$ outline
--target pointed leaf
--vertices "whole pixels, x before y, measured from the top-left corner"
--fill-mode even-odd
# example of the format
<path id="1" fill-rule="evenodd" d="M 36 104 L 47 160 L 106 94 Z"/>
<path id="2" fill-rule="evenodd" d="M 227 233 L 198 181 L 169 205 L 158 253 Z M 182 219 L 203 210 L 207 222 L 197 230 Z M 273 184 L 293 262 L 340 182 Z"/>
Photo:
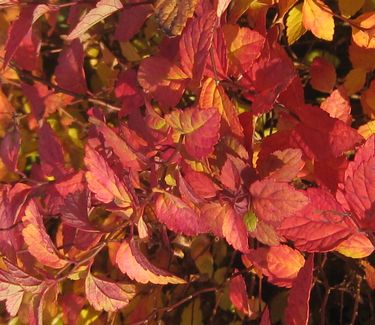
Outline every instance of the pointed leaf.
<path id="1" fill-rule="evenodd" d="M 132 204 L 131 196 L 124 182 L 120 180 L 119 176 L 115 172 L 109 165 L 105 159 L 97 150 L 93 149 L 90 145 L 86 145 L 85 158 L 84 157 L 85 164 L 88 169 L 86 173 L 86 180 L 87 180 L 89 189 L 95 194 L 97 199 L 105 203 L 109 203 L 113 200 L 119 206 L 125 208 L 129 208 Z"/>
<path id="2" fill-rule="evenodd" d="M 116 257 L 116 262 L 120 270 L 124 273 L 128 275 L 131 279 L 141 283 L 168 284 L 181 284 L 186 282 L 184 280 L 168 272 L 157 267 L 150 262 L 143 254 L 137 244 L 133 238 L 129 243 L 126 241 L 123 242 L 117 252 Z"/>
<path id="3" fill-rule="evenodd" d="M 171 194 L 165 192 L 162 194 L 158 194 L 156 199 L 155 206 L 155 211 L 157 219 L 168 227 L 167 228 L 175 232 L 182 233 L 191 236 L 201 233 L 206 231 L 200 224 L 200 218 L 198 212 L 196 211 L 179 198 Z"/>
<path id="4" fill-rule="evenodd" d="M 5 136 L 2 140 L 0 146 L 0 157 L 3 162 L 9 171 L 17 171 L 18 158 L 20 149 L 21 140 L 18 128 L 14 128 L 9 130 Z"/>
<path id="5" fill-rule="evenodd" d="M 96 24 L 111 15 L 118 10 L 122 9 L 123 6 L 120 0 L 101 0 L 96 3 L 96 8 L 90 10 L 80 21 L 77 25 L 70 33 L 67 38 L 67 40 L 72 40 L 79 37 L 85 33 L 89 29 Z"/>
<path id="6" fill-rule="evenodd" d="M 81 94 L 86 92 L 87 90 L 85 74 L 83 67 L 84 55 L 83 47 L 79 39 L 77 39 L 67 46 L 65 46 L 59 56 L 58 60 L 58 64 L 55 70 L 56 81 L 59 86 L 71 92 Z"/>
<path id="7" fill-rule="evenodd" d="M 334 32 L 335 22 L 334 24 L 333 14 L 329 7 L 325 5 L 322 0 L 304 0 L 302 12 L 303 12 L 303 23 L 305 28 L 310 31 L 317 37 L 328 41 L 332 41 Z"/>
<path id="8" fill-rule="evenodd" d="M 95 309 L 99 311 L 103 310 L 107 312 L 112 312 L 120 309 L 126 306 L 129 302 L 135 295 L 135 285 L 129 284 L 114 282 L 102 279 L 93 275 L 89 272 L 86 278 L 85 283 L 85 289 L 87 298 L 89 302 Z"/>
<path id="9" fill-rule="evenodd" d="M 314 256 L 313 254 L 308 257 L 303 268 L 299 272 L 297 277 L 293 283 L 292 289 L 290 290 L 288 298 L 288 304 L 285 311 L 285 317 L 288 324 L 293 325 L 307 325 L 309 318 L 309 310 L 310 292 L 312 288 L 312 284 L 314 261 Z"/>
<path id="10" fill-rule="evenodd" d="M 243 276 L 240 274 L 232 278 L 229 283 L 229 296 L 232 303 L 235 307 L 238 310 L 246 315 L 250 315 L 250 313 L 248 301 L 248 296 L 245 282 Z"/>
<path id="11" fill-rule="evenodd" d="M 313 61 L 310 67 L 311 80 L 310 81 L 311 86 L 315 89 L 322 92 L 330 93 L 333 89 L 336 82 L 336 74 L 335 67 L 329 61 L 322 57 L 316 57 Z"/>
<path id="12" fill-rule="evenodd" d="M 68 262 L 60 257 L 57 253 L 54 245 L 51 239 L 47 233 L 45 227 L 43 223 L 43 218 L 39 211 L 35 202 L 32 199 L 28 204 L 25 210 L 25 214 L 22 219 L 24 227 L 22 234 L 26 243 L 28 247 L 28 251 L 42 264 L 50 267 L 58 269 L 64 267 Z"/>
<path id="13" fill-rule="evenodd" d="M 187 25 L 181 37 L 179 44 L 179 48 L 181 60 L 181 66 L 183 70 L 193 81 L 194 85 L 199 86 L 202 78 L 203 73 L 212 43 L 215 24 L 217 18 L 215 12 L 213 11 L 205 13 L 205 14 L 190 21 Z"/>

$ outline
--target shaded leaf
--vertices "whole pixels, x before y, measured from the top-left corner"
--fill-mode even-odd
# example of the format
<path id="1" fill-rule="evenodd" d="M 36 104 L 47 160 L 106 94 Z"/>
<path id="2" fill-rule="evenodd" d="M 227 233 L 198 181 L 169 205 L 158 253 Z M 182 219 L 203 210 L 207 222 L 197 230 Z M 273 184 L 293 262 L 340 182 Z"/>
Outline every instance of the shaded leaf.
<path id="1" fill-rule="evenodd" d="M 250 311 L 248 301 L 248 297 L 246 285 L 245 281 L 242 275 L 238 274 L 230 280 L 229 285 L 229 296 L 232 303 L 235 307 L 238 310 L 246 315 L 250 315 Z M 235 272 L 238 271 L 235 268 Z"/>
<path id="2" fill-rule="evenodd" d="M 118 10 L 122 9 L 123 6 L 120 0 L 101 0 L 96 3 L 96 8 L 92 9 L 84 16 L 70 33 L 67 37 L 67 40 L 72 40 L 79 37 L 85 33 L 86 31 L 99 22 L 111 15 Z"/>
<path id="3" fill-rule="evenodd" d="M 309 318 L 309 310 L 310 292 L 312 288 L 313 271 L 314 263 L 314 256 L 312 253 L 307 259 L 304 266 L 299 272 L 297 277 L 293 283 L 292 289 L 290 290 L 288 298 L 288 304 L 285 311 L 285 317 L 288 324 L 293 325 L 307 325 Z"/>
<path id="4" fill-rule="evenodd" d="M 71 92 L 81 94 L 86 92 L 87 90 L 85 74 L 83 67 L 84 55 L 83 47 L 79 39 L 75 39 L 70 45 L 64 47 L 59 56 L 58 60 L 58 64 L 55 70 L 56 81 L 59 86 Z"/>
<path id="5" fill-rule="evenodd" d="M 18 158 L 20 149 L 21 141 L 19 130 L 15 127 L 8 131 L 5 136 L 2 140 L 0 146 L 0 157 L 3 162 L 9 171 L 17 171 Z"/>
<path id="6" fill-rule="evenodd" d="M 156 18 L 162 30 L 169 36 L 175 36 L 180 35 L 186 24 L 187 20 L 193 16 L 194 12 L 199 1 L 197 0 L 157 0 L 155 6 L 155 12 Z"/>
<path id="7" fill-rule="evenodd" d="M 310 83 L 313 88 L 319 91 L 329 93 L 332 91 L 334 86 L 336 82 L 336 72 L 334 66 L 329 61 L 322 57 L 316 57 L 313 61 L 310 67 L 310 71 L 311 77 Z"/>
<path id="8" fill-rule="evenodd" d="M 58 269 L 64 267 L 68 262 L 60 257 L 57 253 L 56 249 L 51 239 L 47 233 L 45 227 L 43 223 L 43 218 L 34 200 L 31 200 L 28 204 L 25 210 L 25 213 L 22 219 L 24 226 L 22 234 L 26 243 L 28 247 L 28 250 L 40 263 L 49 267 Z"/>

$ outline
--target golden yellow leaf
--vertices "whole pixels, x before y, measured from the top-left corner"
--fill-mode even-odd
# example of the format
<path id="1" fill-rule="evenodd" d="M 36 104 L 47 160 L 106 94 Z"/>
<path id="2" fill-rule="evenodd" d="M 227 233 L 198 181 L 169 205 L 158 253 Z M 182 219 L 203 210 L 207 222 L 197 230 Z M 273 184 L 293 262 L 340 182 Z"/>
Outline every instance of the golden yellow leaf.
<path id="1" fill-rule="evenodd" d="M 338 2 L 340 13 L 341 11 L 342 16 L 347 17 L 351 17 L 361 9 L 365 2 L 365 0 L 339 0 Z"/>
<path id="2" fill-rule="evenodd" d="M 352 36 L 353 40 L 357 45 L 361 47 L 375 49 L 375 11 L 370 11 L 372 12 L 367 12 L 363 14 L 354 20 L 352 26 Z"/>
<path id="3" fill-rule="evenodd" d="M 193 16 L 196 7 L 198 3 L 198 0 L 157 0 L 155 7 L 155 12 L 156 18 L 161 28 L 167 35 L 171 36 L 175 36 L 180 35 L 182 31 L 186 24 L 187 20 Z"/>
<path id="4" fill-rule="evenodd" d="M 297 41 L 306 31 L 302 21 L 302 4 L 298 4 L 298 5 L 294 7 L 290 10 L 286 20 L 286 33 L 289 46 L 290 45 Z"/>
<path id="5" fill-rule="evenodd" d="M 303 16 L 303 24 L 306 29 L 311 31 L 316 37 L 329 41 L 333 40 L 334 30 L 335 24 L 334 23 L 333 14 L 329 7 L 324 4 L 321 0 L 304 0 L 302 12 Z"/>
<path id="6" fill-rule="evenodd" d="M 358 132 L 361 136 L 362 136 L 367 140 L 371 135 L 375 134 L 375 121 L 369 121 L 369 122 L 359 127 Z"/>

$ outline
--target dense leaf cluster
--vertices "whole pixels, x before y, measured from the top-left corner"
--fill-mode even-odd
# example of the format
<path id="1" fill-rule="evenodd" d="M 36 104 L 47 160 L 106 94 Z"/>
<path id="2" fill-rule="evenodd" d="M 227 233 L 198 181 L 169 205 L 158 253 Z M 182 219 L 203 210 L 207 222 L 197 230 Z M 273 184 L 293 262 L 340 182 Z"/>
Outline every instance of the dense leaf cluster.
<path id="1" fill-rule="evenodd" d="M 297 324 L 375 324 L 374 300 L 375 274 L 373 254 L 375 242 L 375 103 L 375 83 L 372 79 L 375 66 L 375 1 L 271 0 L 90 0 L 58 1 L 0 0 L 0 159 L 0 321 L 12 324 Z"/>

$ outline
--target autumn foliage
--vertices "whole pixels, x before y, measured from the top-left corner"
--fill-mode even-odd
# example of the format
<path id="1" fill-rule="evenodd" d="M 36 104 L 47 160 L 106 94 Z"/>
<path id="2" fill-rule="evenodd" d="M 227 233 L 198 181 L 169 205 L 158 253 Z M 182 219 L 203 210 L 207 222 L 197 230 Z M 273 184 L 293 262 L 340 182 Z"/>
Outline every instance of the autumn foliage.
<path id="1" fill-rule="evenodd" d="M 375 2 L 370 0 L 127 0 L 0 0 L 0 322 L 12 324 L 277 324 L 298 325 L 317 324 L 375 324 L 375 308 L 375 134 Z"/>

